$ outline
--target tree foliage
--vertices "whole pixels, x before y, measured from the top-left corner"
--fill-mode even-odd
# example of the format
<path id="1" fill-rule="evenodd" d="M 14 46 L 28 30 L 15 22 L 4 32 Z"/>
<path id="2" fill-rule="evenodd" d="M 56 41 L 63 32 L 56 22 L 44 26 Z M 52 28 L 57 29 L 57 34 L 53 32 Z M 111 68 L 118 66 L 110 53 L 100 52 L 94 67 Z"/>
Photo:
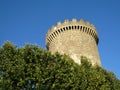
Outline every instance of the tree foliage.
<path id="1" fill-rule="evenodd" d="M 114 74 L 111 72 L 105 70 L 100 67 L 96 66 L 93 67 L 87 60 L 87 58 L 83 57 L 81 57 L 81 65 L 74 63 L 72 59 L 65 55 L 61 55 L 57 53 L 56 54 L 52 54 L 49 52 L 38 47 L 39 46 L 32 45 L 28 45 L 28 43 L 25 47 L 17 48 L 16 46 L 9 42 L 6 42 L 0 49 L 0 90 L 120 90 L 120 80 L 116 78 Z"/>

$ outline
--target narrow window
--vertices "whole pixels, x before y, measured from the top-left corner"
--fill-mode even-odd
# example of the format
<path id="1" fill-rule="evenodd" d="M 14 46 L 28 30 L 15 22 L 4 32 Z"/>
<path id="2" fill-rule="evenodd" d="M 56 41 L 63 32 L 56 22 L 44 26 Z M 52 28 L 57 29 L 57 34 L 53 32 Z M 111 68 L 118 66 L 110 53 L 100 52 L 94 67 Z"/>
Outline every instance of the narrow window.
<path id="1" fill-rule="evenodd" d="M 84 27 L 84 31 L 86 32 L 86 27 Z"/>
<path id="2" fill-rule="evenodd" d="M 85 28 L 86 27 L 83 27 L 83 33 Z"/>
<path id="3" fill-rule="evenodd" d="M 91 34 L 94 38 L 95 35 L 93 30 L 91 30 Z"/>
<path id="4" fill-rule="evenodd" d="M 61 29 L 60 29 L 62 33 L 63 31 L 62 27 Z"/>
<path id="5" fill-rule="evenodd" d="M 59 34 L 60 32 L 60 30 L 58 29 Z"/>
<path id="6" fill-rule="evenodd" d="M 87 32 L 88 34 L 89 32 L 89 27 Z"/>
<path id="7" fill-rule="evenodd" d="M 65 27 L 63 29 L 65 32 Z"/>
<path id="8" fill-rule="evenodd" d="M 81 31 L 82 29 L 82 25 L 80 29 Z"/>
<path id="9" fill-rule="evenodd" d="M 72 28 L 73 29 L 74 29 L 73 25 Z"/>
<path id="10" fill-rule="evenodd" d="M 50 34 L 50 36 L 51 42 L 53 38 Z"/>
<path id="11" fill-rule="evenodd" d="M 79 30 L 79 25 L 78 28 Z"/>
<path id="12" fill-rule="evenodd" d="M 85 27 L 85 32 L 87 32 L 87 27 Z"/>
<path id="13" fill-rule="evenodd" d="M 94 33 L 92 29 L 91 34 L 93 37 L 94 35 Z"/>
<path id="14" fill-rule="evenodd" d="M 66 30 L 68 30 L 68 27 L 66 27 Z"/>
<path id="15" fill-rule="evenodd" d="M 56 33 L 54 32 L 55 37 L 56 35 Z"/>
<path id="16" fill-rule="evenodd" d="M 48 42 L 50 42 L 49 38 L 47 38 Z"/>
<path id="17" fill-rule="evenodd" d="M 95 33 L 92 29 L 92 34 L 94 37 Z"/>
<path id="18" fill-rule="evenodd" d="M 49 37 L 50 42 L 51 40 L 51 38 Z"/>
<path id="19" fill-rule="evenodd" d="M 71 29 L 71 26 L 69 26 L 69 29 Z"/>
<path id="20" fill-rule="evenodd" d="M 56 33 L 57 34 L 58 34 L 57 30 Z"/>
<path id="21" fill-rule="evenodd" d="M 87 31 L 87 26 L 86 28 L 86 33 Z"/>
<path id="22" fill-rule="evenodd" d="M 96 35 L 94 31 L 93 33 L 93 37 Z"/>
<path id="23" fill-rule="evenodd" d="M 75 28 L 76 30 L 76 25 Z"/>
<path id="24" fill-rule="evenodd" d="M 89 27 L 89 32 L 88 32 L 90 35 L 90 29 Z"/>
<path id="25" fill-rule="evenodd" d="M 91 28 L 89 34 L 91 35 Z"/>
<path id="26" fill-rule="evenodd" d="M 52 37 L 55 38 L 54 34 L 52 34 Z"/>
<path id="27" fill-rule="evenodd" d="M 92 28 L 90 31 L 90 35 L 92 35 Z"/>

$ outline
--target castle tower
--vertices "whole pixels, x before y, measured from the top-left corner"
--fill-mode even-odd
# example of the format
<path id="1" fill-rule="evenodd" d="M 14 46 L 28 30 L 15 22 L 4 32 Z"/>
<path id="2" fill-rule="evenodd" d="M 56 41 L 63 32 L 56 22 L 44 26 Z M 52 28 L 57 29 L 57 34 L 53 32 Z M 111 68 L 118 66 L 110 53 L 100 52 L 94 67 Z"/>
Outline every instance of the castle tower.
<path id="1" fill-rule="evenodd" d="M 47 49 L 53 53 L 58 52 L 61 54 L 65 54 L 70 56 L 74 61 L 75 62 L 79 64 L 81 63 L 80 60 L 81 56 L 86 56 L 92 64 L 93 65 L 97 65 L 101 66 L 101 64 L 98 51 L 97 46 L 99 39 L 98 40 L 98 35 L 96 29 L 93 24 L 91 24 L 88 22 L 84 22 L 83 20 L 77 21 L 76 19 L 72 19 L 72 21 L 65 20 L 63 23 L 59 22 L 58 21 L 57 25 L 52 27 L 48 32 L 46 36 L 46 45 Z"/>

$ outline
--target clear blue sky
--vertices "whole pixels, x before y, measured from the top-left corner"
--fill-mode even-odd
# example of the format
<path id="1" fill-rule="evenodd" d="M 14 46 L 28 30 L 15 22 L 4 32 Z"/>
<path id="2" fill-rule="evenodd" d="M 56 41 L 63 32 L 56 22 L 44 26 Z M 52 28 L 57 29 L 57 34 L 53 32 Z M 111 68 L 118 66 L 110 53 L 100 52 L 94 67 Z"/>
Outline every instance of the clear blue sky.
<path id="1" fill-rule="evenodd" d="M 25 43 L 36 44 L 45 49 L 45 36 L 48 30 L 52 25 L 57 25 L 55 24 L 59 21 L 63 22 L 65 18 L 70 20 L 73 18 L 79 19 L 81 18 L 94 24 L 98 31 L 100 41 L 98 46 L 102 64 L 103 68 L 104 68 L 111 71 L 115 73 L 118 78 L 120 78 L 120 28 L 120 0 L 0 0 L 0 46 L 2 46 L 4 42 L 8 40 L 10 41 L 19 47 L 25 45 Z"/>

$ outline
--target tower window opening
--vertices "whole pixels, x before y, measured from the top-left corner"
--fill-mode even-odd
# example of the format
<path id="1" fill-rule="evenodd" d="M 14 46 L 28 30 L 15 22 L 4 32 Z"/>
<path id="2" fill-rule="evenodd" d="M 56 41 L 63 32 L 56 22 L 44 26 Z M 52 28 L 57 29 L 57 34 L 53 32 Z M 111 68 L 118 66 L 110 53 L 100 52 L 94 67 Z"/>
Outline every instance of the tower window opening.
<path id="1" fill-rule="evenodd" d="M 68 27 L 66 27 L 66 30 L 68 30 Z"/>
<path id="2" fill-rule="evenodd" d="M 63 29 L 65 32 L 65 27 Z"/>
<path id="3" fill-rule="evenodd" d="M 55 38 L 54 34 L 52 34 L 52 37 Z"/>
<path id="4" fill-rule="evenodd" d="M 93 32 L 93 36 L 94 38 L 96 34 L 94 33 L 96 32 Z"/>
<path id="5" fill-rule="evenodd" d="M 50 34 L 51 42 L 53 38 Z"/>
<path id="6" fill-rule="evenodd" d="M 94 36 L 94 32 L 95 31 L 91 30 L 91 35 Z"/>
<path id="7" fill-rule="evenodd" d="M 89 31 L 87 27 L 86 26 L 86 31 L 88 34 Z"/>
<path id="8" fill-rule="evenodd" d="M 93 30 L 91 28 L 91 35 L 93 35 Z"/>
<path id="9" fill-rule="evenodd" d="M 86 33 L 87 31 L 87 26 L 86 28 Z"/>
<path id="10" fill-rule="evenodd" d="M 89 27 L 88 30 L 89 32 Z"/>
<path id="11" fill-rule="evenodd" d="M 51 42 L 51 38 L 49 37 L 50 42 Z"/>
<path id="12" fill-rule="evenodd" d="M 79 29 L 79 26 L 77 26 L 77 29 Z"/>
<path id="13" fill-rule="evenodd" d="M 49 37 L 50 41 L 52 41 L 52 39 L 53 38 Z"/>
<path id="14" fill-rule="evenodd" d="M 75 28 L 76 30 L 76 25 Z"/>
<path id="15" fill-rule="evenodd" d="M 59 34 L 60 32 L 60 30 L 58 29 Z"/>
<path id="16" fill-rule="evenodd" d="M 60 29 L 62 33 L 63 31 L 62 27 L 61 29 Z"/>
<path id="17" fill-rule="evenodd" d="M 82 25 L 80 29 L 81 31 L 82 29 Z"/>
<path id="18" fill-rule="evenodd" d="M 91 34 L 93 37 L 94 35 L 94 31 L 92 29 Z"/>
<path id="19" fill-rule="evenodd" d="M 56 33 L 54 32 L 55 37 L 56 35 Z"/>
<path id="20" fill-rule="evenodd" d="M 88 28 L 88 32 L 90 35 L 90 28 Z"/>
<path id="21" fill-rule="evenodd" d="M 72 28 L 73 29 L 74 29 L 73 25 Z"/>
<path id="22" fill-rule="evenodd" d="M 48 42 L 50 42 L 49 38 L 47 38 Z"/>
<path id="23" fill-rule="evenodd" d="M 84 28 L 84 32 L 88 31 L 87 30 L 85 26 Z"/>
<path id="24" fill-rule="evenodd" d="M 85 29 L 85 28 L 84 26 L 83 29 L 83 33 Z"/>
<path id="25" fill-rule="evenodd" d="M 57 30 L 56 33 L 57 34 L 58 34 Z"/>
<path id="26" fill-rule="evenodd" d="M 91 28 L 89 33 L 91 36 L 91 30 L 92 32 Z"/>
<path id="27" fill-rule="evenodd" d="M 89 28 L 87 28 L 87 33 L 89 33 Z"/>
<path id="28" fill-rule="evenodd" d="M 71 26 L 69 26 L 69 29 L 71 29 Z"/>

